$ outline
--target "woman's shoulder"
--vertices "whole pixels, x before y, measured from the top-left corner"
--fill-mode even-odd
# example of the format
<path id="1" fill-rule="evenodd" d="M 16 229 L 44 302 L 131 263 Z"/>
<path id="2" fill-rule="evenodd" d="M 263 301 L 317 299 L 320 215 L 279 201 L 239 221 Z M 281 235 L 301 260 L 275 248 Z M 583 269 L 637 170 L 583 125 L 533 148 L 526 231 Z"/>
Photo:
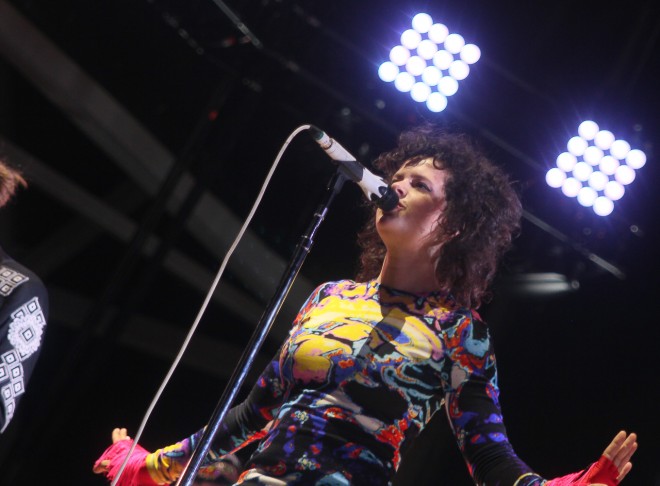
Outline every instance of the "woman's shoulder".
<path id="1" fill-rule="evenodd" d="M 39 294 L 46 293 L 45 287 L 38 275 L 24 265 L 12 258 L 0 249 L 0 297 L 8 297 L 13 294 L 25 292 Z"/>

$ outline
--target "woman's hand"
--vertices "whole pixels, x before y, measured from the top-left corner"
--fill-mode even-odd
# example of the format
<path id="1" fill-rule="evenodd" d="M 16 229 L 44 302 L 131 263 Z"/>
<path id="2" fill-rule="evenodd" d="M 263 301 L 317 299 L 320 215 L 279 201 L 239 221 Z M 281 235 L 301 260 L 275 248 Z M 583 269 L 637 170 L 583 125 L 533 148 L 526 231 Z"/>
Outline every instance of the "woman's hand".
<path id="1" fill-rule="evenodd" d="M 104 474 L 109 481 L 115 481 L 118 486 L 157 486 L 158 483 L 152 478 L 147 468 L 146 460 L 149 452 L 138 444 L 134 443 L 128 435 L 126 429 L 122 428 L 115 428 L 112 433 L 112 438 L 113 444 L 108 447 L 94 464 L 93 471 L 98 474 Z"/>
<path id="2" fill-rule="evenodd" d="M 614 438 L 605 450 L 597 462 L 593 463 L 589 468 L 582 471 L 557 478 L 548 481 L 548 486 L 616 486 L 630 471 L 632 467 L 630 460 L 637 448 L 636 435 L 635 433 L 628 434 L 624 431 L 620 431 Z"/>
<path id="3" fill-rule="evenodd" d="M 628 434 L 624 431 L 620 431 L 614 438 L 604 451 L 603 456 L 610 460 L 619 473 L 615 480 L 618 483 L 623 480 L 630 471 L 632 467 L 631 458 L 638 446 L 636 441 L 637 437 L 635 433 Z M 591 483 L 591 486 L 607 486 L 603 483 Z"/>
<path id="4" fill-rule="evenodd" d="M 112 443 L 114 444 L 122 440 L 131 440 L 127 433 L 127 428 L 115 428 L 112 432 Z M 93 466 L 93 472 L 97 474 L 103 474 L 107 473 L 110 465 L 110 460 L 103 460 Z"/>

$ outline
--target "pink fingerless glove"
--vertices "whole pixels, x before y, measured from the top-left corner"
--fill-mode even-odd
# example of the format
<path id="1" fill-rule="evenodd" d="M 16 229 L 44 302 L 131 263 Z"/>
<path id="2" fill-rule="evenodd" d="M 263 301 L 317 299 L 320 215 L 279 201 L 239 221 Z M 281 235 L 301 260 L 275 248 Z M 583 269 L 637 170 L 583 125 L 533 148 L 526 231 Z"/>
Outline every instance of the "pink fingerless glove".
<path id="1" fill-rule="evenodd" d="M 136 446 L 116 486 L 148 486 L 159 485 L 151 477 L 146 466 L 146 456 L 150 453 L 139 445 Z M 106 460 L 110 461 L 106 475 L 107 480 L 113 481 L 117 474 L 133 443 L 131 439 L 119 440 L 108 448 L 94 464 L 95 469 L 101 467 L 101 462 Z"/>
<path id="2" fill-rule="evenodd" d="M 587 486 L 594 483 L 601 483 L 610 486 L 615 486 L 619 484 L 617 480 L 619 473 L 617 468 L 612 461 L 603 455 L 597 462 L 591 465 L 588 469 L 572 474 L 558 478 L 553 479 L 547 482 L 547 486 Z"/>

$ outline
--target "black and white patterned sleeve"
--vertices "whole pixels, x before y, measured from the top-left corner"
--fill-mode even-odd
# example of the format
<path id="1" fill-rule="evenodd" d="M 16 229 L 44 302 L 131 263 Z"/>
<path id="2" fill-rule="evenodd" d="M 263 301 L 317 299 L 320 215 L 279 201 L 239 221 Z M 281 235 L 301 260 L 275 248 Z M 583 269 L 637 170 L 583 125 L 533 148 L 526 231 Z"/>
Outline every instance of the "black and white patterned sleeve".
<path id="1" fill-rule="evenodd" d="M 19 402 L 26 390 L 27 384 L 34 368 L 41 349 L 48 313 L 48 296 L 44 285 L 36 275 L 26 268 L 12 260 L 3 260 L 0 266 L 0 433 L 4 432 L 16 412 Z"/>

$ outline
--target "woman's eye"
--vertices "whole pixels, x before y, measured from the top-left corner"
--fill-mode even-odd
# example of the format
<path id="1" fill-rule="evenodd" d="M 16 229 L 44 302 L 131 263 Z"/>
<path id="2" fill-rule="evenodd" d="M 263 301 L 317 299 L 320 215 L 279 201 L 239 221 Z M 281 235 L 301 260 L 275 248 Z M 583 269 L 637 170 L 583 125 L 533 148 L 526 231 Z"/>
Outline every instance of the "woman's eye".
<path id="1" fill-rule="evenodd" d="M 414 183 L 414 187 L 417 187 L 425 191 L 426 191 L 430 192 L 431 190 L 429 186 L 425 183 L 420 181 L 418 181 Z"/>

